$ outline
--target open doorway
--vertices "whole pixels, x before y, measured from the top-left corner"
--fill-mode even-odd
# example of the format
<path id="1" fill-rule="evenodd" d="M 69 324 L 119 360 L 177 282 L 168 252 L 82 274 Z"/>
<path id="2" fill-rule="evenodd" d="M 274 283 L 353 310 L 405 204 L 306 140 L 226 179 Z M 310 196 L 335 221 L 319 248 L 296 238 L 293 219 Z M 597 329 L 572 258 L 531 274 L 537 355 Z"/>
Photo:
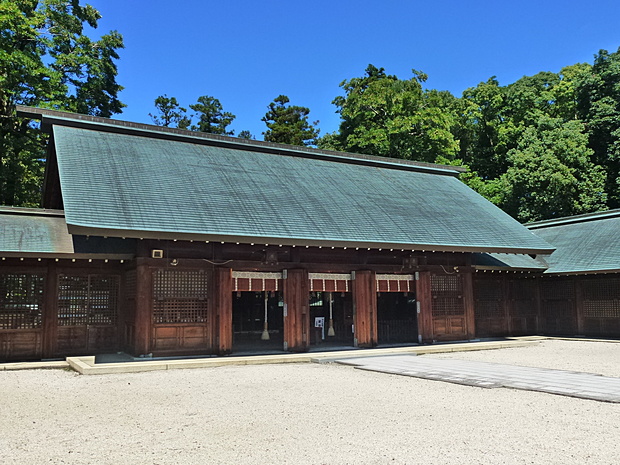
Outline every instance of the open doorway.
<path id="1" fill-rule="evenodd" d="M 354 341 L 353 324 L 353 309 L 352 296 L 350 292 L 335 292 L 317 291 L 310 293 L 309 301 L 311 330 L 310 335 L 310 344 L 313 346 L 353 346 Z"/>
<path id="2" fill-rule="evenodd" d="M 282 294 L 278 291 L 238 291 L 233 293 L 233 352 L 259 351 L 283 351 L 283 303 Z"/>
<path id="3" fill-rule="evenodd" d="M 393 344 L 418 343 L 417 305 L 414 292 L 378 292 L 377 297 L 378 344 Z"/>

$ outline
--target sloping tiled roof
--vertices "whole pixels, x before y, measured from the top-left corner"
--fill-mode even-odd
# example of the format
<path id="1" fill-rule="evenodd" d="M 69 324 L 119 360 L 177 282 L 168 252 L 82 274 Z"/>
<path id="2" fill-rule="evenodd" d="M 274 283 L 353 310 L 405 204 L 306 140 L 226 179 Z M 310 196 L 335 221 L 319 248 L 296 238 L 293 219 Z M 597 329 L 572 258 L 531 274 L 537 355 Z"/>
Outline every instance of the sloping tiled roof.
<path id="1" fill-rule="evenodd" d="M 32 209 L 8 207 L 0 207 L 0 253 L 6 256 L 29 254 L 47 254 L 70 253 L 74 252 L 72 237 L 68 232 L 64 217 L 61 211 Z"/>
<path id="2" fill-rule="evenodd" d="M 549 266 L 547 274 L 570 274 L 604 272 L 620 272 L 620 209 L 605 212 L 531 223 L 526 226 L 540 237 L 558 249 L 548 257 L 544 257 Z"/>
<path id="3" fill-rule="evenodd" d="M 142 135 L 121 133 L 99 126 L 91 129 L 54 125 L 53 132 L 67 223 L 72 233 L 115 236 L 256 242 L 280 244 L 407 248 L 412 249 L 530 253 L 550 252 L 552 248 L 517 222 L 460 182 L 451 171 L 359 159 L 312 155 L 288 149 L 275 153 L 236 145 L 201 143 L 190 137 L 186 140 L 153 137 L 150 132 Z"/>
<path id="4" fill-rule="evenodd" d="M 0 211 L 0 256 L 4 257 L 65 258 L 96 258 L 129 259 L 135 255 L 136 243 L 134 239 L 103 238 L 78 236 L 69 234 L 63 211 L 59 210 L 10 207 L 1 206 Z"/>

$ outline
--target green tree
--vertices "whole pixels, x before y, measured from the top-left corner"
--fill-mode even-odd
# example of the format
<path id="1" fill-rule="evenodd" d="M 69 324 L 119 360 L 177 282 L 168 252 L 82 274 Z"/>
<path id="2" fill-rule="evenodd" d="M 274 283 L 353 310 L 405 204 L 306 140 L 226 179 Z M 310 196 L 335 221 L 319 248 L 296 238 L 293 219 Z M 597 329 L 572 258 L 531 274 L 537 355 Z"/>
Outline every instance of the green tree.
<path id="1" fill-rule="evenodd" d="M 102 35 L 99 40 L 92 40 L 85 33 L 86 28 L 96 28 L 101 15 L 93 7 L 80 5 L 79 0 L 0 0 L 0 204 L 9 205 L 36 206 L 40 203 L 40 189 L 44 159 L 43 137 L 30 122 L 16 117 L 14 106 L 18 104 L 51 108 L 106 117 L 122 111 L 123 105 L 117 97 L 122 87 L 116 83 L 117 70 L 115 60 L 119 58 L 117 50 L 123 47 L 122 36 L 115 31 Z"/>
<path id="2" fill-rule="evenodd" d="M 577 107 L 579 115 L 586 124 L 589 140 L 589 145 L 594 151 L 594 158 L 596 162 L 604 167 L 607 173 L 606 184 L 606 190 L 609 195 L 609 207 L 614 208 L 620 207 L 620 49 L 612 54 L 603 49 L 595 56 L 594 63 L 578 84 L 577 93 Z"/>
<path id="3" fill-rule="evenodd" d="M 527 127 L 520 138 L 516 148 L 509 151 L 508 155 L 511 165 L 501 179 L 503 187 L 503 197 L 499 205 L 514 217 L 524 222 L 585 213 L 605 209 L 607 197 L 604 188 L 605 175 L 602 167 L 594 164 L 591 160 L 592 150 L 588 148 L 588 139 L 582 122 L 576 121 L 563 122 L 561 119 L 542 116 L 536 126 Z"/>
<path id="4" fill-rule="evenodd" d="M 386 74 L 384 69 L 369 65 L 363 77 L 344 81 L 340 84 L 346 95 L 337 97 L 332 101 L 337 107 L 342 120 L 338 132 L 323 138 L 319 146 L 325 148 L 390 157 L 434 162 L 437 157 L 453 159 L 459 146 L 451 133 L 452 126 L 455 122 L 451 108 L 455 101 L 451 94 L 434 90 L 423 90 L 422 85 L 428 78 L 423 72 L 413 70 L 414 77 L 409 80 L 400 80 L 395 76 Z"/>
<path id="5" fill-rule="evenodd" d="M 255 140 L 255 138 L 251 133 L 249 130 L 244 130 L 240 131 L 237 137 L 240 139 Z"/>
<path id="6" fill-rule="evenodd" d="M 305 107 L 289 105 L 290 99 L 284 95 L 279 95 L 268 106 L 268 111 L 261 120 L 266 123 L 267 131 L 263 132 L 265 141 L 294 145 L 305 146 L 317 145 L 319 131 L 317 127 L 318 121 L 311 123 L 308 120 L 310 110 Z"/>
<path id="7" fill-rule="evenodd" d="M 205 95 L 198 98 L 197 103 L 189 106 L 195 112 L 198 119 L 197 125 L 191 125 L 191 130 L 213 134 L 228 135 L 233 135 L 234 131 L 226 129 L 236 117 L 233 113 L 224 112 L 220 101 L 214 97 Z"/>
<path id="8" fill-rule="evenodd" d="M 166 127 L 177 127 L 181 129 L 187 129 L 191 123 L 190 119 L 186 116 L 187 109 L 180 106 L 176 98 L 174 97 L 168 97 L 164 94 L 163 96 L 159 96 L 155 99 L 154 104 L 157 110 L 156 114 L 148 113 L 155 125 Z"/>

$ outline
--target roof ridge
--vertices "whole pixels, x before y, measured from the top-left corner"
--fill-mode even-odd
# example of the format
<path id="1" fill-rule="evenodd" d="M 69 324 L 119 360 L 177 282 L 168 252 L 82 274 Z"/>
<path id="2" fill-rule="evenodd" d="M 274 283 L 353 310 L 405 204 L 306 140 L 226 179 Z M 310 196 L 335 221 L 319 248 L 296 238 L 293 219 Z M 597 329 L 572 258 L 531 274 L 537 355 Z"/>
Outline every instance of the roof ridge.
<path id="1" fill-rule="evenodd" d="M 255 150 L 260 149 L 271 153 L 303 156 L 310 157 L 314 156 L 328 158 L 334 161 L 360 161 L 380 164 L 393 167 L 401 166 L 419 170 L 455 176 L 468 170 L 462 167 L 371 155 L 320 149 L 312 147 L 300 146 L 253 140 L 187 130 L 126 121 L 54 110 L 17 105 L 16 109 L 19 116 L 42 120 L 46 124 L 63 124 L 69 126 L 96 129 L 106 129 L 110 132 L 157 135 L 161 138 L 174 140 L 183 139 L 202 142 L 210 142 L 215 145 L 223 145 Z"/>
<path id="2" fill-rule="evenodd" d="M 620 217 L 620 209 L 614 209 L 571 216 L 537 221 L 524 224 L 528 229 L 537 229 L 547 227 L 578 223 L 591 221 L 609 218 Z"/>

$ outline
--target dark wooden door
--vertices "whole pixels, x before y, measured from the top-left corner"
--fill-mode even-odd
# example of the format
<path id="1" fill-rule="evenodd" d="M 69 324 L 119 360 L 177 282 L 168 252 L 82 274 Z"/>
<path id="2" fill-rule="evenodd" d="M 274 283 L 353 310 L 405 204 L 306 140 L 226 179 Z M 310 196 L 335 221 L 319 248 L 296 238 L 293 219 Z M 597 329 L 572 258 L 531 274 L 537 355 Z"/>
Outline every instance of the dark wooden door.
<path id="1" fill-rule="evenodd" d="M 58 325 L 56 351 L 58 355 L 87 354 L 101 353 L 118 349 L 118 318 L 120 277 L 116 275 L 60 275 L 58 282 Z"/>

